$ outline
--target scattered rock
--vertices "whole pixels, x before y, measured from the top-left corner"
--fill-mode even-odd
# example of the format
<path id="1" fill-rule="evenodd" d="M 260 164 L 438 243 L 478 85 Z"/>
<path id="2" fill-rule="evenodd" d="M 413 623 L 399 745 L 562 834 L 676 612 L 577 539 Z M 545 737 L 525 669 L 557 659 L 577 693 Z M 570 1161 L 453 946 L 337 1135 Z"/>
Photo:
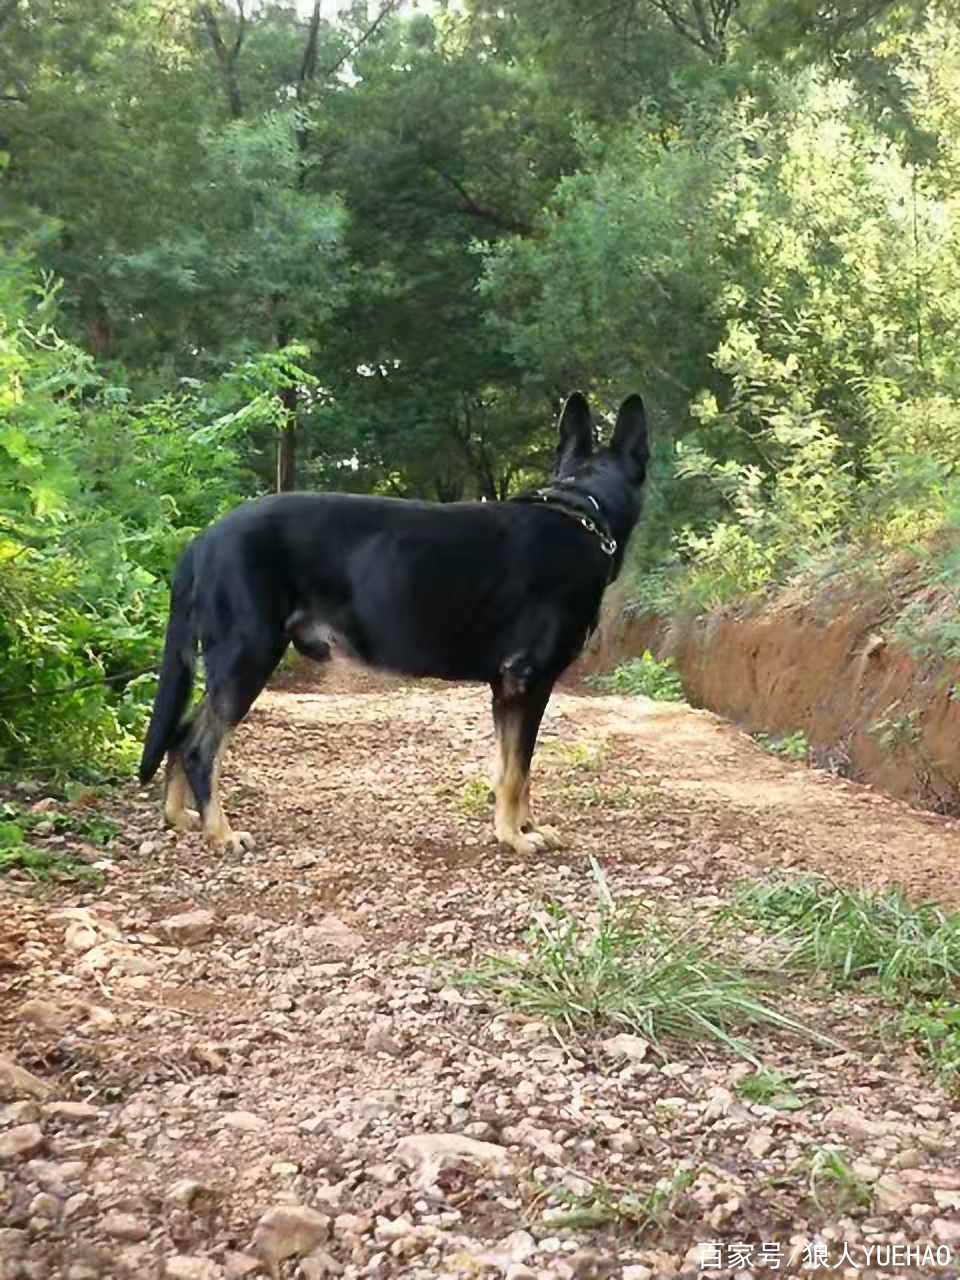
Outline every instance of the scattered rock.
<path id="1" fill-rule="evenodd" d="M 285 1259 L 310 1253 L 329 1238 L 331 1222 L 328 1216 L 304 1205 L 279 1205 L 262 1216 L 254 1233 L 253 1248 L 269 1265 L 274 1266 Z"/>
<path id="2" fill-rule="evenodd" d="M 216 1194 L 212 1189 L 197 1181 L 190 1179 L 181 1179 L 174 1183 L 166 1190 L 165 1197 L 166 1202 L 187 1209 L 192 1208 L 196 1202 L 203 1200 L 213 1200 Z"/>
<path id="3" fill-rule="evenodd" d="M 938 1218 L 931 1221 L 930 1228 L 933 1238 L 949 1246 L 960 1246 L 960 1218 Z"/>
<path id="4" fill-rule="evenodd" d="M 607 1056 L 614 1058 L 625 1058 L 631 1061 L 640 1062 L 645 1058 L 649 1048 L 649 1043 L 639 1036 L 627 1033 L 622 1033 L 601 1042 L 601 1048 Z"/>
<path id="5" fill-rule="evenodd" d="M 448 1134 L 416 1134 L 401 1138 L 395 1150 L 395 1156 L 405 1167 L 419 1171 L 419 1185 L 426 1187 L 434 1184 L 440 1171 L 449 1164 L 463 1162 L 495 1177 L 509 1176 L 513 1171 L 507 1151 L 500 1146 L 470 1138 L 462 1134 Z"/>
<path id="6" fill-rule="evenodd" d="M 97 1118 L 99 1114 L 98 1108 L 88 1103 L 69 1101 L 58 1101 L 43 1105 L 41 1109 L 44 1116 L 52 1119 L 75 1123 L 79 1123 Z"/>
<path id="7" fill-rule="evenodd" d="M 130 1213 L 114 1210 L 107 1213 L 102 1220 L 102 1226 L 105 1233 L 116 1239 L 132 1242 L 144 1241 L 150 1234 L 149 1226 L 146 1221 Z"/>
<path id="8" fill-rule="evenodd" d="M 168 1280 L 222 1280 L 225 1274 L 223 1269 L 211 1260 L 200 1256 L 190 1255 L 175 1255 L 166 1259 L 164 1265 L 164 1277 Z"/>
<path id="9" fill-rule="evenodd" d="M 268 1126 L 267 1120 L 248 1111 L 226 1112 L 221 1118 L 221 1123 L 224 1127 L 233 1129 L 243 1132 L 263 1132 Z"/>
<path id="10" fill-rule="evenodd" d="M 6 1126 L 36 1123 L 41 1119 L 41 1108 L 34 1102 L 26 1100 L 9 1104 L 0 1111 L 0 1123 Z"/>
<path id="11" fill-rule="evenodd" d="M 215 916 L 210 910 L 198 909 L 192 911 L 171 916 L 160 922 L 159 931 L 172 943 L 182 946 L 194 945 L 203 941 L 212 933 L 215 925 Z"/>
<path id="12" fill-rule="evenodd" d="M 262 1264 L 261 1260 L 248 1254 L 235 1251 L 227 1251 L 224 1258 L 224 1264 L 227 1280 L 242 1280 L 246 1277 L 262 1269 Z"/>
<path id="13" fill-rule="evenodd" d="M 342 1275 L 344 1268 L 339 1262 L 324 1250 L 315 1250 L 301 1260 L 300 1265 L 300 1275 L 303 1280 L 327 1280 L 327 1278 Z"/>
<path id="14" fill-rule="evenodd" d="M 351 929 L 336 916 L 329 914 L 322 917 L 316 925 L 308 926 L 303 929 L 303 940 L 315 960 L 352 957 L 362 950 L 365 944 L 362 935 Z"/>
<path id="15" fill-rule="evenodd" d="M 385 1029 L 381 1027 L 374 1027 L 368 1032 L 365 1042 L 365 1050 L 370 1054 L 382 1053 L 392 1057 L 398 1058 L 403 1056 L 404 1051 L 400 1043 Z"/>
<path id="16" fill-rule="evenodd" d="M 0 1089 L 16 1098 L 29 1097 L 42 1100 L 50 1096 L 54 1087 L 46 1081 L 21 1068 L 8 1056 L 0 1054 Z"/>
<path id="17" fill-rule="evenodd" d="M 0 1259 L 11 1259 L 23 1256 L 29 1247 L 29 1235 L 26 1230 L 11 1228 L 0 1228 Z"/>
<path id="18" fill-rule="evenodd" d="M 16 1126 L 0 1134 L 0 1164 L 22 1158 L 29 1158 L 37 1154 L 44 1146 L 44 1135 L 39 1125 L 34 1123 Z"/>

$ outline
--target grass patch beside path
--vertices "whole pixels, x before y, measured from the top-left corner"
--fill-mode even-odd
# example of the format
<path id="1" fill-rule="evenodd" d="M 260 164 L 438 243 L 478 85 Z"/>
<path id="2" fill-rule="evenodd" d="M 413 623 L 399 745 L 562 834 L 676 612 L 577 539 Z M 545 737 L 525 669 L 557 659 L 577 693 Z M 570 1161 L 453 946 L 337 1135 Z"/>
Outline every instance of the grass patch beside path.
<path id="1" fill-rule="evenodd" d="M 586 1229 L 610 1225 L 638 1236 L 662 1233 L 682 1220 L 688 1206 L 686 1194 L 699 1175 L 699 1168 L 681 1163 L 669 1174 L 659 1179 L 650 1191 L 645 1194 L 633 1189 L 602 1182 L 595 1183 L 587 1194 L 579 1196 L 555 1189 L 554 1193 L 561 1201 L 561 1206 L 547 1211 L 541 1221 L 552 1229 Z"/>
<path id="2" fill-rule="evenodd" d="M 934 1068 L 945 1087 L 956 1093 L 960 1088 L 960 912 L 949 912 L 934 902 L 912 904 L 898 887 L 875 891 L 844 888 L 823 877 L 811 876 L 739 886 L 727 915 L 759 926 L 777 939 L 783 966 L 822 977 L 837 988 L 862 982 L 873 983 L 885 997 L 896 1000 L 897 1010 L 885 1029 L 896 1038 L 909 1040 Z"/>
<path id="3" fill-rule="evenodd" d="M 103 882 L 103 874 L 76 854 L 39 843 L 46 836 L 68 835 L 100 845 L 105 844 L 119 829 L 118 824 L 99 814 L 54 810 L 38 812 L 22 811 L 12 803 L 0 803 L 0 874 L 17 873 L 37 882 L 73 880 L 94 884 Z"/>
<path id="4" fill-rule="evenodd" d="M 821 876 L 808 876 L 797 879 L 745 884 L 737 889 L 728 915 L 753 922 L 776 936 L 786 947 L 785 966 L 824 976 L 836 984 L 875 979 L 885 991 L 909 990 L 931 994 L 955 990 L 960 976 L 960 913 L 948 913 L 935 903 L 911 904 L 898 887 L 875 892 L 844 888 Z"/>
<path id="5" fill-rule="evenodd" d="M 824 1044 L 834 1043 L 764 999 L 766 992 L 760 978 L 722 956 L 723 936 L 705 937 L 702 921 L 682 930 L 643 903 L 615 903 L 598 864 L 592 863 L 601 900 L 596 923 L 586 924 L 561 907 L 549 906 L 525 936 L 526 951 L 520 956 L 488 955 L 460 981 L 487 991 L 526 1013 L 564 1024 L 570 1031 L 626 1030 L 646 1038 L 659 1052 L 666 1041 L 706 1041 L 722 1044 L 755 1064 L 758 1060 L 742 1033 L 757 1028 L 790 1032 Z"/>

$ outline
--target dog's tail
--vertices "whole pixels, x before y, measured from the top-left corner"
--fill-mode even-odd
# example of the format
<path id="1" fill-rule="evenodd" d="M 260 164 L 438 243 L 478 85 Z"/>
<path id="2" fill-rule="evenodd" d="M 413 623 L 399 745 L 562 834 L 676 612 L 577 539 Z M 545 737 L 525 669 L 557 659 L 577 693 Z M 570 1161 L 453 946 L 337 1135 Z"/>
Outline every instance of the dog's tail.
<path id="1" fill-rule="evenodd" d="M 190 700 L 196 664 L 196 640 L 192 602 L 195 567 L 195 551 L 192 543 L 187 548 L 178 562 L 173 579 L 170 608 L 158 686 L 138 773 L 141 784 L 148 782 L 158 770 L 164 756 L 174 743 L 179 726 Z"/>

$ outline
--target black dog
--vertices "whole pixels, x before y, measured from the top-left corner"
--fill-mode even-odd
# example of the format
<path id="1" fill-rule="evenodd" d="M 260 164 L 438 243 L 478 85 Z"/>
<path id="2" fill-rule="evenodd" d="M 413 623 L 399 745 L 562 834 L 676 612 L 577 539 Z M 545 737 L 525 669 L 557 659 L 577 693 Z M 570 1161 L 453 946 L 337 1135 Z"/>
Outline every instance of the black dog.
<path id="1" fill-rule="evenodd" d="M 628 539 L 638 518 L 648 457 L 647 429 L 642 399 L 634 395 L 623 403 L 609 447 L 594 453 L 594 427 L 586 398 L 574 392 L 562 409 L 556 478 L 550 485 L 501 503 L 438 504 L 376 497 L 296 493 L 268 497 L 245 504 L 199 535 L 186 549 L 176 568 L 160 680 L 138 776 L 145 784 L 169 753 L 164 814 L 168 823 L 183 830 L 202 827 L 209 844 L 234 849 L 253 846 L 249 834 L 231 831 L 218 798 L 218 769 L 229 732 L 243 719 L 291 642 L 303 654 L 321 660 L 329 655 L 328 639 L 369 665 L 408 675 L 490 683 L 497 745 L 495 828 L 497 839 L 522 853 L 561 845 L 555 832 L 532 822 L 529 803 L 529 768 L 540 724 L 553 684 L 578 654 L 596 623 L 604 589 L 619 572 Z M 185 719 L 200 641 L 208 691 L 195 713 Z M 192 791 L 200 816 L 186 808 Z"/>

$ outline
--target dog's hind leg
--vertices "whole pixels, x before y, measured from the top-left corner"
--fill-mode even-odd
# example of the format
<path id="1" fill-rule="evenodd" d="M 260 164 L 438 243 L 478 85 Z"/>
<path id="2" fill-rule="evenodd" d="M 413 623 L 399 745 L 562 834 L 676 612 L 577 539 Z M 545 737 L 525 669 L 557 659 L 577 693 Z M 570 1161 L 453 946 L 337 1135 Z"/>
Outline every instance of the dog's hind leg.
<path id="1" fill-rule="evenodd" d="M 193 798 L 182 761 L 176 749 L 170 755 L 167 765 L 163 813 L 166 824 L 173 829 L 181 831 L 195 831 L 200 829 L 201 821 L 199 813 L 188 806 Z"/>
<path id="2" fill-rule="evenodd" d="M 540 723 L 552 688 L 551 683 L 536 683 L 521 689 L 513 687 L 510 679 L 502 679 L 493 684 L 493 713 L 497 745 L 497 758 L 494 774 L 495 806 L 495 831 L 498 841 L 523 854 L 563 847 L 560 838 L 552 829 L 536 827 L 530 817 L 530 767 Z"/>
<path id="3" fill-rule="evenodd" d="M 205 840 L 214 848 L 236 852 L 253 847 L 254 841 L 249 832 L 232 830 L 221 803 L 219 789 L 221 765 L 231 733 L 244 717 L 265 685 L 286 647 L 286 638 L 278 638 L 268 650 L 265 645 L 262 652 L 234 651 L 227 663 L 215 649 L 204 653 L 208 689 L 207 696 L 194 717 L 180 750 L 187 781 L 197 801 Z"/>
<path id="4" fill-rule="evenodd" d="M 228 720 L 214 708 L 209 695 L 200 706 L 192 721 L 181 749 L 186 780 L 196 799 L 201 818 L 203 834 L 207 843 L 212 847 L 234 852 L 253 847 L 253 838 L 249 833 L 232 830 L 224 812 L 219 795 L 220 770 L 232 727 Z"/>

